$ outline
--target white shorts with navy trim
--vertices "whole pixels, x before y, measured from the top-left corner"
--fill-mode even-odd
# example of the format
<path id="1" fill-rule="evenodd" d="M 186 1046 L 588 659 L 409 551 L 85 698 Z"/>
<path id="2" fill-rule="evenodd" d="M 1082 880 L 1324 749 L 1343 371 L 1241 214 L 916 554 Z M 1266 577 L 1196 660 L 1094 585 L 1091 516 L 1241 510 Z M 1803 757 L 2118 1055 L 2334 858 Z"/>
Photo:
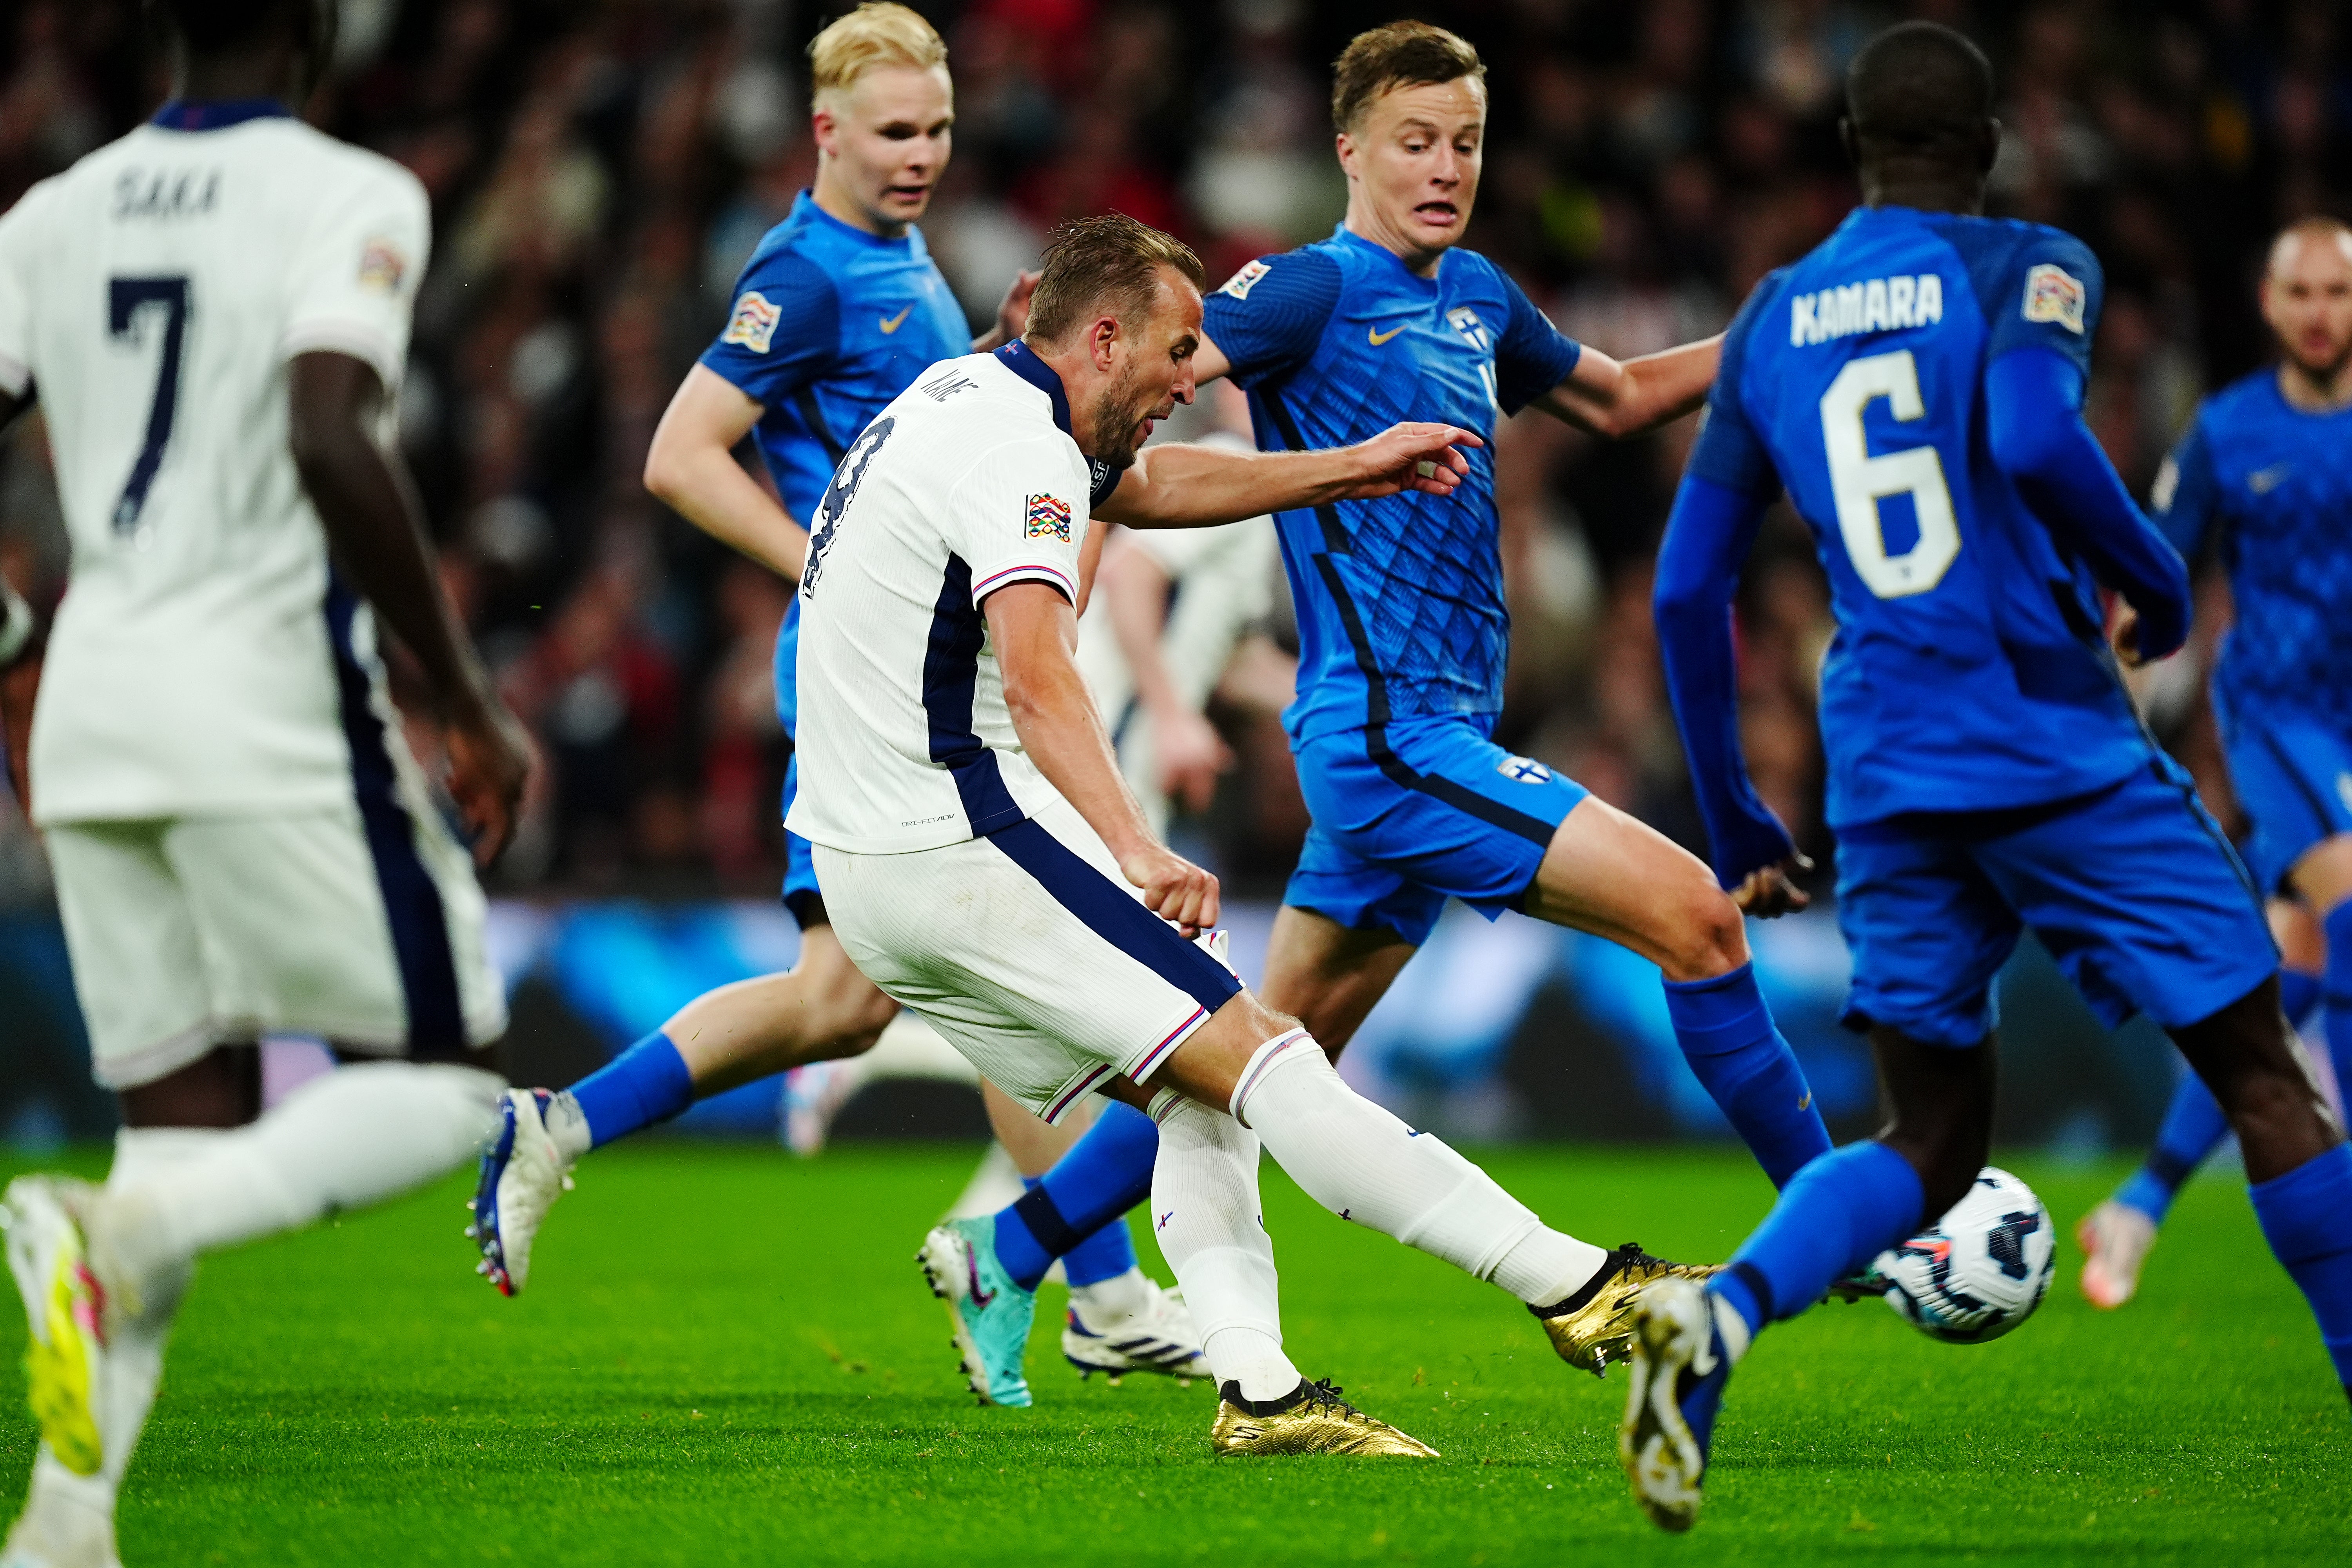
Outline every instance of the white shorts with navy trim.
<path id="1" fill-rule="evenodd" d="M 1118 1074 L 1141 1085 L 1241 986 L 1228 967 L 1145 908 L 1106 847 L 1073 808 L 1059 803 L 1038 816 L 963 843 L 898 855 L 860 854 L 815 846 L 814 858 L 833 927 L 849 957 L 879 988 L 927 1020 L 990 1080 L 1047 1121 L 1057 1121 L 1088 1092 Z"/>
<path id="2" fill-rule="evenodd" d="M 352 806 L 252 817 L 195 817 L 55 824 L 46 831 L 63 923 L 99 1083 L 120 1089 L 152 1082 L 194 1062 L 215 1047 L 278 1033 L 318 1037 L 341 1048 L 373 1055 L 455 1057 L 496 1039 L 507 1027 L 504 989 L 486 956 L 485 901 L 466 851 L 421 797 L 380 813 Z"/>

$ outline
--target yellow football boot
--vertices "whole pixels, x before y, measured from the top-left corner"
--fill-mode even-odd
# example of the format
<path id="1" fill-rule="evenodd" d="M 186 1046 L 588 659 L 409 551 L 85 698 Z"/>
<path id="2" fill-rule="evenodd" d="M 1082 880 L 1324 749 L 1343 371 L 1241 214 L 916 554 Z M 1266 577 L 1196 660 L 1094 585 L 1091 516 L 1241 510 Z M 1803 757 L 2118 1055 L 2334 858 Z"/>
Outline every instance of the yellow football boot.
<path id="1" fill-rule="evenodd" d="M 1275 1455 L 1335 1453 L 1361 1457 L 1389 1456 L 1434 1458 L 1437 1451 L 1400 1430 L 1351 1406 L 1340 1397 L 1343 1391 L 1326 1379 L 1302 1385 L 1286 1399 L 1255 1403 L 1242 1398 L 1238 1383 L 1225 1383 L 1212 1435 L 1213 1451 L 1218 1455 Z"/>
<path id="2" fill-rule="evenodd" d="M 1557 1353 L 1570 1365 L 1602 1377 L 1612 1362 L 1622 1362 L 1629 1357 L 1633 1329 L 1633 1303 L 1638 1293 L 1651 1282 L 1672 1276 L 1700 1280 L 1718 1271 L 1720 1267 L 1677 1264 L 1645 1254 L 1637 1243 L 1628 1243 L 1610 1253 L 1601 1271 L 1576 1294 L 1553 1306 L 1530 1306 L 1529 1310 L 1539 1320 Z"/>
<path id="3" fill-rule="evenodd" d="M 81 1226 L 68 1204 L 79 1183 L 29 1175 L 11 1183 L 0 1203 L 0 1226 L 5 1226 L 8 1262 L 25 1304 L 30 1335 L 26 1359 L 28 1403 L 48 1447 L 68 1469 L 82 1477 L 98 1474 L 104 1458 L 93 1397 L 106 1350 L 106 1293 L 89 1267 Z"/>

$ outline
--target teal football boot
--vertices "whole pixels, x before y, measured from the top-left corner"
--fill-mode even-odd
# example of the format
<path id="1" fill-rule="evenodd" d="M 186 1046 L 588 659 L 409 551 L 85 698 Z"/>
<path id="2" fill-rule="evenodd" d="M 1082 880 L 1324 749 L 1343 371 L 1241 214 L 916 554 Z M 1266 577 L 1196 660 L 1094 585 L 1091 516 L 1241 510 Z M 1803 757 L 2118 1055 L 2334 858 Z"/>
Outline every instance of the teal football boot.
<path id="1" fill-rule="evenodd" d="M 1035 1293 L 1013 1280 L 995 1254 L 993 1215 L 950 1220 L 929 1231 L 916 1257 L 934 1295 L 947 1302 L 957 1348 L 969 1385 L 984 1404 L 1025 1407 L 1033 1403 L 1024 1371 L 1025 1351 L 1034 1315 Z"/>

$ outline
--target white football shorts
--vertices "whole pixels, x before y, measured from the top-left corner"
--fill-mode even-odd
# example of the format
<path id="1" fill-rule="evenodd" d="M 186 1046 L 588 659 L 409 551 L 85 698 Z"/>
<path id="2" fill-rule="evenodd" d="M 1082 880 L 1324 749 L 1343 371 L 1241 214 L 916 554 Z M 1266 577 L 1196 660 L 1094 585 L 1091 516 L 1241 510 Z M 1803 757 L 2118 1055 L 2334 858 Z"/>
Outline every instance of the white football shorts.
<path id="1" fill-rule="evenodd" d="M 152 1082 L 197 1060 L 216 1046 L 278 1033 L 314 1036 L 353 1052 L 395 1056 L 421 1050 L 445 1056 L 493 1042 L 507 1027 L 503 987 L 487 961 L 484 900 L 467 852 L 436 814 L 383 804 L 366 814 L 357 805 L 282 815 L 56 824 L 46 832 L 64 928 L 99 1083 L 120 1089 Z"/>
<path id="2" fill-rule="evenodd" d="M 860 854 L 815 846 L 814 861 L 834 929 L 849 957 L 879 988 L 927 1020 L 985 1077 L 1046 1121 L 1057 1122 L 1088 1092 L 1117 1074 L 1141 1084 L 1241 986 L 1229 967 L 1146 908 L 1101 841 L 1072 807 L 1059 803 L 1042 815 L 988 836 L 937 848 L 898 854 Z"/>

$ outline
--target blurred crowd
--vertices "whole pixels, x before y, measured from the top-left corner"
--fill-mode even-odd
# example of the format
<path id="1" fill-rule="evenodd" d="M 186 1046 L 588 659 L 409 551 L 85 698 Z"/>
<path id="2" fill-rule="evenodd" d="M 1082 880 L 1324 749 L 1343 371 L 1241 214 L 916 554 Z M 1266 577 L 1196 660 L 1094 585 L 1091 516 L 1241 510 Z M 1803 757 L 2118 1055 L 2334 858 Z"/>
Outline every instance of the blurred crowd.
<path id="1" fill-rule="evenodd" d="M 1471 245 L 1503 262 L 1567 332 L 1623 357 L 1717 331 L 1759 277 L 1819 240 L 1855 199 L 1834 133 L 1844 64 L 1876 26 L 1912 15 L 1958 25 L 1984 43 L 2000 70 L 2006 140 L 1993 177 L 1999 211 L 2062 224 L 2092 242 L 2109 276 L 2091 422 L 2139 491 L 2200 395 L 2265 354 L 2251 288 L 2265 239 L 2281 220 L 2352 201 L 2352 22 L 2327 0 L 2112 0 L 1867 5 L 1840 0 L 1476 0 L 1417 7 L 1283 0 L 918 0 L 951 44 L 958 152 L 924 231 L 977 325 L 1058 218 L 1115 207 L 1191 238 L 1220 278 L 1247 258 L 1326 235 L 1345 205 L 1328 120 L 1328 63 L 1356 29 L 1409 13 L 1460 30 L 1488 60 L 1494 119 Z M 778 868 L 776 796 L 786 751 L 769 693 L 769 655 L 788 589 L 666 513 L 637 481 L 648 439 L 672 389 L 725 320 L 736 270 L 811 175 L 803 47 L 840 6 L 772 0 L 342 0 L 339 72 L 310 107 L 319 123 L 407 164 L 434 199 L 436 251 L 421 297 L 399 427 L 456 595 L 545 756 L 526 833 L 499 875 L 509 889 L 705 891 L 766 887 Z M 1505 431 L 1498 456 L 1516 643 L 1503 738 L 1694 845 L 1701 841 L 1663 689 L 1648 609 L 1650 561 L 1692 431 L 1610 447 L 1531 415 Z M 0 205 L 142 118 L 169 85 L 135 0 L 16 0 L 0 43 Z M 1747 744 L 1760 790 L 1823 861 L 1813 681 L 1831 625 L 1802 525 L 1776 515 L 1740 601 Z M 1243 763 L 1192 839 L 1244 889 L 1277 889 L 1305 822 L 1279 741 L 1237 708 L 1225 718 Z M 39 600 L 59 591 L 66 562 L 37 417 L 0 439 L 0 566 Z M 2194 676 L 2156 694 L 2193 754 L 2199 746 Z M 38 876 L 21 833 L 0 826 L 0 884 Z"/>

